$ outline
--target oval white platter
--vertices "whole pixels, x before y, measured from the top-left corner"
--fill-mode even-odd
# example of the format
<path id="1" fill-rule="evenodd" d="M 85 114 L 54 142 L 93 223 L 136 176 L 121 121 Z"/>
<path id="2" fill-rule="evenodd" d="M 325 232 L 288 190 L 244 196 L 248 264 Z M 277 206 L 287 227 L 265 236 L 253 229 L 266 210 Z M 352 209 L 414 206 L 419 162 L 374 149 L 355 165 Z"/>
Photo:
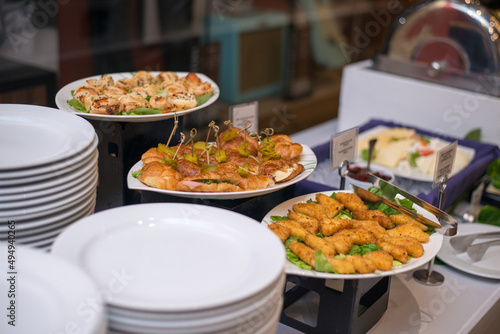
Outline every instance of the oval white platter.
<path id="1" fill-rule="evenodd" d="M 342 274 L 328 273 L 302 269 L 287 261 L 285 265 L 286 274 L 325 279 L 362 279 L 371 278 L 394 275 L 417 269 L 434 258 L 442 246 L 443 240 L 443 234 L 435 233 L 430 236 L 428 243 L 423 244 L 424 248 L 424 255 L 419 258 L 413 258 L 407 263 L 397 267 L 393 267 L 391 271 L 382 271 L 378 270 L 374 273 L 370 274 Z M 291 199 L 280 204 L 273 209 L 263 218 L 262 223 L 268 225 L 272 223 L 271 216 L 286 216 L 289 210 L 292 208 L 293 204 L 306 202 L 310 199 L 314 200 L 316 193 L 311 193 Z M 434 221 L 438 222 L 435 216 L 416 205 L 413 205 L 417 212 Z M 332 190 L 332 191 L 321 192 L 329 196 L 334 192 L 353 192 L 349 191 Z"/>
<path id="2" fill-rule="evenodd" d="M 137 162 L 130 170 L 127 176 L 127 184 L 129 189 L 155 192 L 167 195 L 188 198 L 197 198 L 222 200 L 233 199 L 240 199 L 265 195 L 280 190 L 296 183 L 308 177 L 313 172 L 317 165 L 317 161 L 315 153 L 306 145 L 303 145 L 303 151 L 299 158 L 299 162 L 304 166 L 304 171 L 291 180 L 281 183 L 276 184 L 269 188 L 250 191 L 231 192 L 219 193 L 197 192 L 190 192 L 174 191 L 150 187 L 144 184 L 139 180 L 132 176 L 132 172 L 140 170 L 143 166 L 142 161 Z"/>

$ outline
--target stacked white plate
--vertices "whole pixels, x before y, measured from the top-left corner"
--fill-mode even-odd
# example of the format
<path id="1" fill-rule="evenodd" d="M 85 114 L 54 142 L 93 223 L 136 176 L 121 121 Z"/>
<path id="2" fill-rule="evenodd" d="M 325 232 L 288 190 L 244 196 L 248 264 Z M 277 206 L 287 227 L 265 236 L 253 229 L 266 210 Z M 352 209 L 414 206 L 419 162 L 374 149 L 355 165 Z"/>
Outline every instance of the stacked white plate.
<path id="1" fill-rule="evenodd" d="M 50 255 L 46 252 L 26 246 L 13 245 L 6 242 L 0 242 L 0 253 L 4 259 L 0 264 L 0 272 L 2 273 L 0 301 L 4 313 L 0 325 L 0 333 L 20 334 L 33 333 L 64 333 L 99 334 L 107 333 L 107 326 L 105 306 L 100 300 L 100 293 L 94 282 L 78 267 L 68 262 Z"/>
<path id="2" fill-rule="evenodd" d="M 45 248 L 49 248 L 56 236 L 71 223 L 94 212 L 98 174 L 97 166 L 98 154 L 97 147 L 98 139 L 94 129 L 88 121 L 72 114 L 56 109 L 31 105 L 0 104 L 0 241 L 14 237 L 12 231 L 15 225 L 15 238 L 17 243 Z"/>
<path id="3" fill-rule="evenodd" d="M 180 333 L 184 334 L 223 333 L 275 333 L 281 312 L 283 299 L 285 253 L 281 242 L 269 229 L 250 218 L 234 212 L 213 207 L 191 204 L 167 203 L 133 205 L 106 210 L 84 218 L 69 227 L 56 238 L 52 248 L 52 254 L 70 261 L 83 268 L 98 286 L 107 302 L 110 333 Z"/>

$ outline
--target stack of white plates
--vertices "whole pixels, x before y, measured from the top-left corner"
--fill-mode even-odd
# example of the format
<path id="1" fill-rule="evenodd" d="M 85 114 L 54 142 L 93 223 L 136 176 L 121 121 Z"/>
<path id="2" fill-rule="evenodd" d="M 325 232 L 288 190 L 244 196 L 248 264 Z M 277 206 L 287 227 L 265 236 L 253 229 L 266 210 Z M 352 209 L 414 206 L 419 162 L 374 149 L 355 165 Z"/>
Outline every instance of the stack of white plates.
<path id="1" fill-rule="evenodd" d="M 51 108 L 29 105 L 0 104 L 0 241 L 9 239 L 15 226 L 15 238 L 17 243 L 45 248 L 49 248 L 54 239 L 63 229 L 76 220 L 94 212 L 98 172 L 97 167 L 98 153 L 97 149 L 98 139 L 94 129 L 90 123 L 84 119 L 69 113 Z"/>
<path id="2" fill-rule="evenodd" d="M 75 263 L 85 270 L 103 292 L 108 304 L 108 325 L 112 333 L 197 333 L 275 333 L 281 312 L 283 299 L 285 253 L 281 242 L 270 230 L 252 219 L 237 213 L 213 207 L 190 204 L 159 203 L 134 205 L 106 210 L 82 219 L 69 227 L 56 238 L 51 253 Z"/>
<path id="3" fill-rule="evenodd" d="M 21 246 L 0 241 L 0 253 L 4 259 L 0 264 L 0 272 L 2 273 L 0 301 L 3 315 L 0 324 L 0 333 L 20 334 L 33 333 L 64 333 L 99 334 L 107 333 L 107 326 L 105 306 L 100 297 L 100 292 L 94 282 L 78 267 L 66 261 L 52 256 L 46 252 L 26 246 Z"/>

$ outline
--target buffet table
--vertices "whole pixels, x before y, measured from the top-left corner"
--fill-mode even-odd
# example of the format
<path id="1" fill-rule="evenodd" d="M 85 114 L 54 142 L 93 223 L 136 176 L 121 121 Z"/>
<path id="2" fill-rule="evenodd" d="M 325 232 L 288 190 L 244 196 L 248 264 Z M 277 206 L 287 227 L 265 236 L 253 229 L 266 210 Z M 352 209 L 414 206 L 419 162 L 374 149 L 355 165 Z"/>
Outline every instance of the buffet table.
<path id="1" fill-rule="evenodd" d="M 437 286 L 428 286 L 420 283 L 412 277 L 412 271 L 394 276 L 391 281 L 388 308 L 384 315 L 368 333 L 491 333 L 496 332 L 500 325 L 500 320 L 497 315 L 500 311 L 500 281 L 474 276 L 455 269 L 447 265 L 443 264 L 435 266 L 434 270 L 440 272 L 445 278 L 444 284 Z M 311 147 L 317 147 L 324 144 L 325 140 L 337 131 L 337 121 L 335 119 L 298 133 L 292 136 L 293 140 L 307 145 Z M 312 294 L 308 294 L 287 310 L 287 315 L 309 325 L 314 326 L 318 304 L 318 299 Z M 302 332 L 280 323 L 276 334 L 293 334 Z M 300 182 L 296 191 L 301 191 Z"/>

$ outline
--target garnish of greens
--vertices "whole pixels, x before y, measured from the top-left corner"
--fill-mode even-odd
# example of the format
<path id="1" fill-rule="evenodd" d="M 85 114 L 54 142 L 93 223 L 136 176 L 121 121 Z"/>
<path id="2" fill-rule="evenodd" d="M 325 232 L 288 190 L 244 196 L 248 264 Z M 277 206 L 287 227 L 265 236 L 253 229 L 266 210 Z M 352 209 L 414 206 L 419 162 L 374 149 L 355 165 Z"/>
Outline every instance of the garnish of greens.
<path id="1" fill-rule="evenodd" d="M 299 268 L 307 270 L 313 270 L 313 268 L 301 259 L 288 248 L 291 241 L 303 242 L 301 238 L 290 236 L 284 243 L 286 251 L 287 260 Z M 363 255 L 378 250 L 382 249 L 373 243 L 367 243 L 363 245 L 353 245 L 348 254 L 338 254 L 334 257 L 341 259 L 345 258 L 346 255 L 351 255 L 358 254 Z M 316 267 L 314 271 L 338 274 L 331 266 L 324 255 L 321 250 L 315 250 L 315 263 Z M 365 202 L 369 207 L 370 210 L 378 209 L 388 216 L 399 213 L 398 211 L 382 203 L 375 203 Z M 415 212 L 417 211 L 412 207 L 414 203 L 407 199 L 394 198 L 393 201 Z M 343 209 L 335 218 L 349 219 L 353 219 L 352 213 L 345 209 Z M 288 220 L 289 218 L 285 216 L 270 216 L 273 223 L 282 220 Z M 380 194 L 381 190 L 375 187 L 367 189 L 373 193 Z M 394 260 L 393 263 L 393 267 L 402 266 L 401 262 Z M 425 233 L 432 234 L 435 232 L 435 228 L 429 226 L 429 230 Z M 329 196 L 335 199 L 335 191 Z M 321 237 L 325 237 L 321 233 L 317 233 L 316 236 Z M 499 214 L 498 219 L 499 219 L 498 224 L 500 224 L 500 210 L 497 209 Z M 312 203 L 312 200 L 308 200 L 307 203 Z"/>
<path id="2" fill-rule="evenodd" d="M 490 181 L 491 185 L 495 188 L 500 189 L 500 158 L 497 158 L 497 159 L 491 162 L 487 167 L 487 175 Z"/>

